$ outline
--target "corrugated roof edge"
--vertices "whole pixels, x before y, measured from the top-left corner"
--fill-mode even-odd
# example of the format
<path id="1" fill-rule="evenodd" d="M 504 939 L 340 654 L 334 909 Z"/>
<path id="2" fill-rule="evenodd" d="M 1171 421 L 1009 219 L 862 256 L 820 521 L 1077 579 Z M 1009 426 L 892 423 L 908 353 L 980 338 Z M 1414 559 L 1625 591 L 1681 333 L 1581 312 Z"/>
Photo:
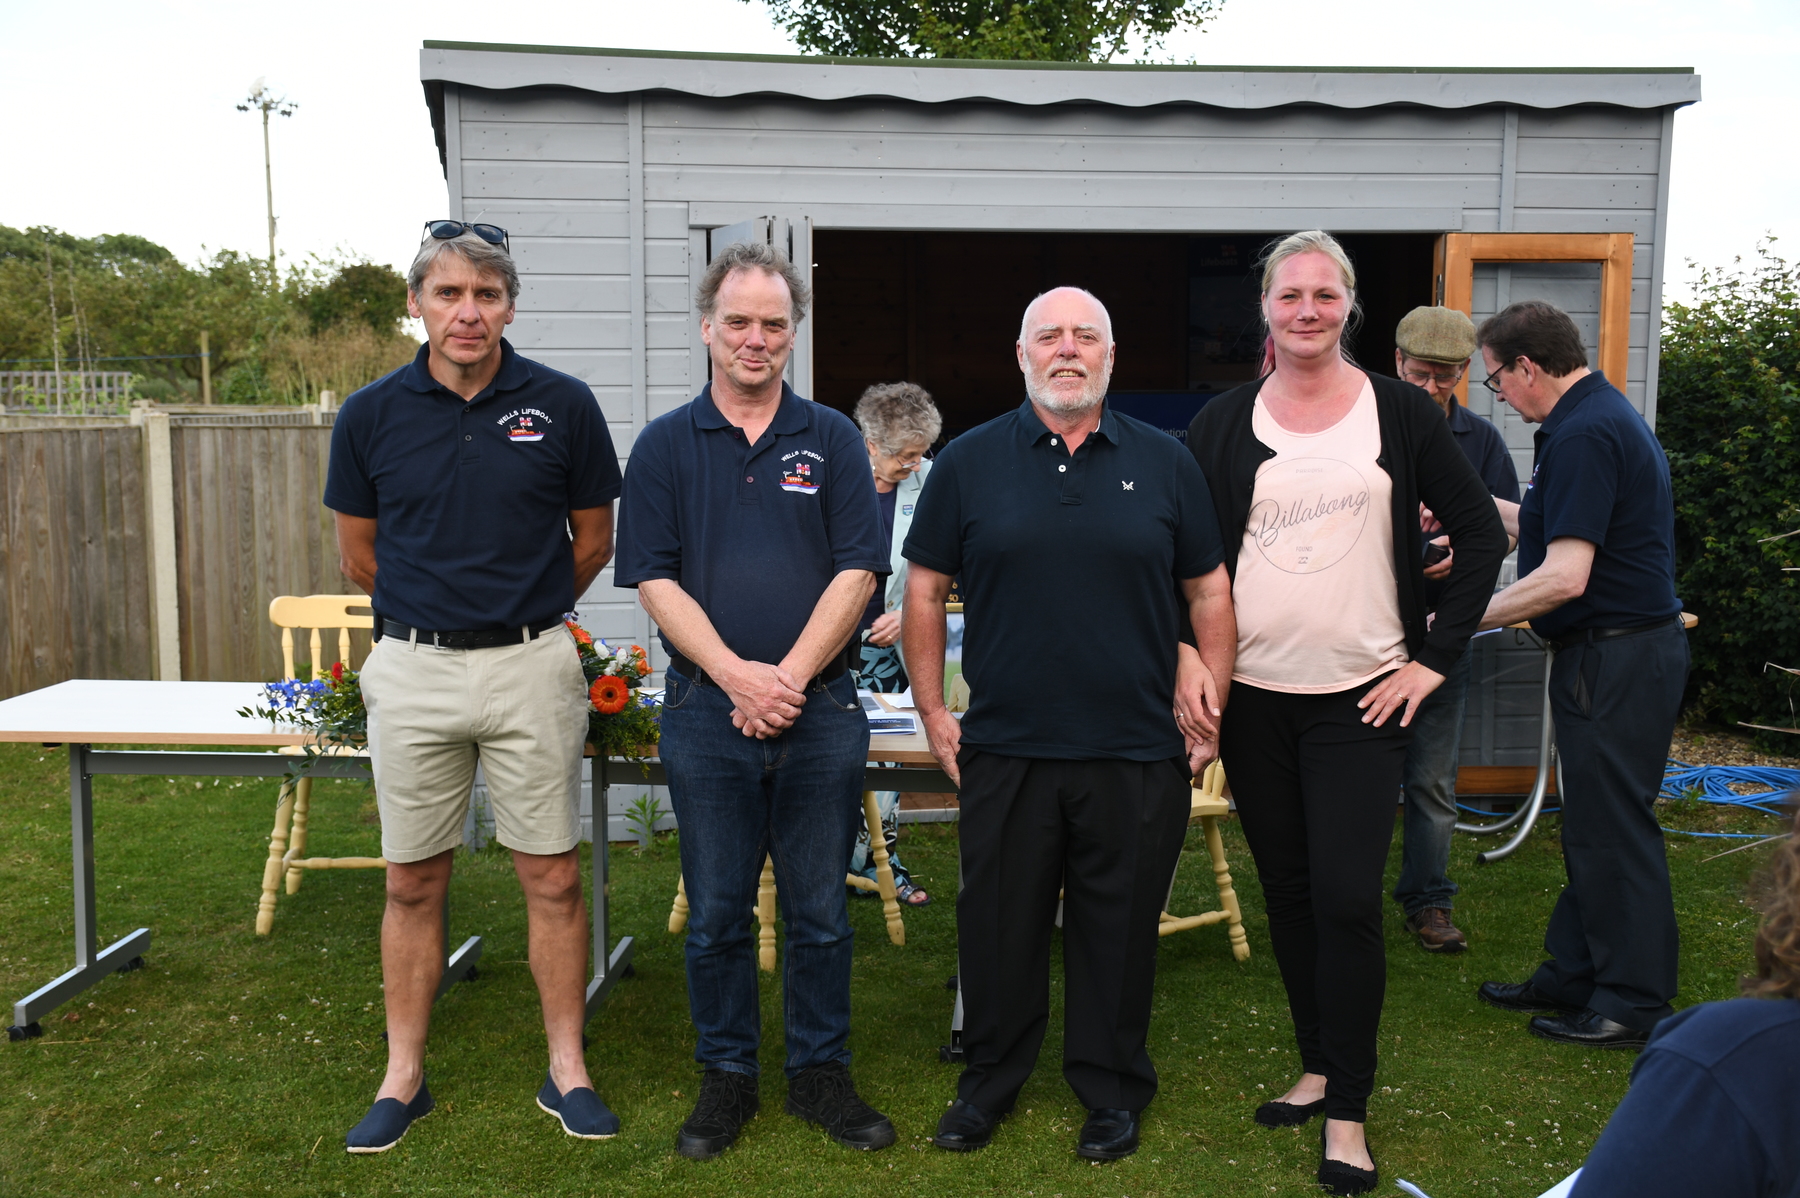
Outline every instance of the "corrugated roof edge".
<path id="1" fill-rule="evenodd" d="M 758 63 L 913 68 L 1185 73 L 1230 72 L 1340 74 L 1594 75 L 1693 75 L 1694 67 L 1586 67 L 1316 66 L 1131 63 L 1082 63 L 1033 60 L 1010 60 L 854 57 L 822 55 L 778 55 L 470 42 L 428 39 L 423 42 L 424 49 Z"/>

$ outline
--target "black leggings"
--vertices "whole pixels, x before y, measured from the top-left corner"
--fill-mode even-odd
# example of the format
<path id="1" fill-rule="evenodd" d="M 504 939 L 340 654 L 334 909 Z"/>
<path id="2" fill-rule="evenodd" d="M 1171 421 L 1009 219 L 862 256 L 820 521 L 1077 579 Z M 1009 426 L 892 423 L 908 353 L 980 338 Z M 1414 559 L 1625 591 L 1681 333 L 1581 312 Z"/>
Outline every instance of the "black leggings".
<path id="1" fill-rule="evenodd" d="M 1363 1122 L 1377 1064 L 1376 1041 L 1385 989 L 1382 882 L 1411 731 L 1400 728 L 1398 712 L 1381 729 L 1362 724 L 1357 703 L 1378 681 L 1330 694 L 1288 694 L 1234 682 L 1223 723 L 1221 755 L 1265 895 L 1272 947 L 1283 978 L 1304 1071 L 1326 1076 L 1325 1117 Z"/>

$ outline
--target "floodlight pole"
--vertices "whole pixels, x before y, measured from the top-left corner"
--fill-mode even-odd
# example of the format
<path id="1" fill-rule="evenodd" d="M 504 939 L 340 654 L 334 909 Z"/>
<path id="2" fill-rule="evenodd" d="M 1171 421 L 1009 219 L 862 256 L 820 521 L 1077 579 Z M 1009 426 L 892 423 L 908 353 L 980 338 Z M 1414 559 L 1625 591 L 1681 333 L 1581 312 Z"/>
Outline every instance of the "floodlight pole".
<path id="1" fill-rule="evenodd" d="M 269 262 L 272 286 L 276 269 L 276 218 L 273 210 L 271 150 L 270 146 L 269 119 L 271 111 L 290 118 L 299 105 L 282 97 L 275 97 L 259 78 L 253 85 L 245 101 L 236 106 L 239 112 L 261 111 L 265 157 L 265 185 L 267 208 L 267 227 L 269 246 Z"/>

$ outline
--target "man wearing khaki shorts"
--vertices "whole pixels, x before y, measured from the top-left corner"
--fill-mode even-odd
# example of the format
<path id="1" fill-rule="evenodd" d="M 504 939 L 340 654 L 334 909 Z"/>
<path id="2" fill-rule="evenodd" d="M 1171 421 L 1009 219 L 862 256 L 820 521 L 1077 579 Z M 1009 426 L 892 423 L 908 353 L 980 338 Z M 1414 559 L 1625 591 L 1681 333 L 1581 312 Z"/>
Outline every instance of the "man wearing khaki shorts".
<path id="1" fill-rule="evenodd" d="M 577 650 L 561 619 L 612 556 L 613 512 L 622 479 L 604 416 L 585 383 L 518 356 L 501 334 L 514 317 L 519 282 L 503 229 L 448 220 L 431 222 L 408 276 L 409 312 L 424 323 L 428 339 L 412 363 L 349 396 L 335 424 L 324 504 L 334 511 L 344 574 L 373 596 L 377 642 L 360 675 L 387 868 L 382 950 L 389 1061 L 375 1104 L 345 1140 L 352 1154 L 390 1149 L 434 1104 L 425 1082 L 424 1055 L 430 1011 L 444 967 L 444 906 L 477 763 L 485 768 L 499 841 L 511 850 L 528 912 L 530 961 L 543 1009 L 550 1068 L 536 1100 L 570 1135 L 599 1140 L 616 1134 L 620 1121 L 597 1097 L 582 1056 L 588 935 L 578 865 L 580 769 L 588 705 Z"/>

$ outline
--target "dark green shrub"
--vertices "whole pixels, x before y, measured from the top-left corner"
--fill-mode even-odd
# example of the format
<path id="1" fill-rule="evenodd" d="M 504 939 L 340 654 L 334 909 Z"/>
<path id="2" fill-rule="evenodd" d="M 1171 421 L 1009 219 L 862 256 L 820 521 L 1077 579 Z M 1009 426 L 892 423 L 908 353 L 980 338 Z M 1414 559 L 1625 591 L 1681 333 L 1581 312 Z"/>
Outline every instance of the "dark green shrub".
<path id="1" fill-rule="evenodd" d="M 1674 485 L 1678 595 L 1701 622 L 1689 638 L 1694 652 L 1689 697 L 1699 714 L 1720 721 L 1795 727 L 1800 678 L 1764 667 L 1767 662 L 1800 667 L 1800 574 L 1783 570 L 1800 564 L 1800 536 L 1776 539 L 1800 526 L 1800 273 L 1764 245 L 1749 268 L 1701 271 L 1692 304 L 1668 304 L 1662 337 L 1657 433 L 1669 456 Z M 1792 752 L 1791 738 L 1771 738 L 1770 747 Z"/>

